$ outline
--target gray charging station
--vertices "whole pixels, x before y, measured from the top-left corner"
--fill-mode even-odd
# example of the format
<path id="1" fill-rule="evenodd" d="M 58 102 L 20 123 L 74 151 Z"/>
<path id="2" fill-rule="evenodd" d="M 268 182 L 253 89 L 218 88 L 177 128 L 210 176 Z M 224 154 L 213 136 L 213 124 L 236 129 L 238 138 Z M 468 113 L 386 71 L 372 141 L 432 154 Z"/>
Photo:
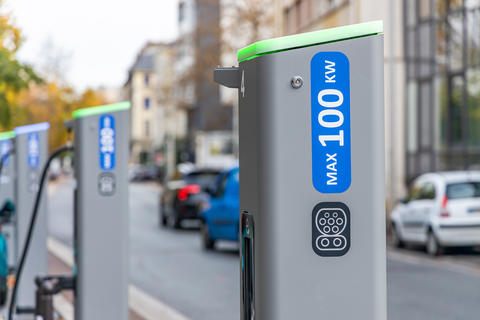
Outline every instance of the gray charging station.
<path id="1" fill-rule="evenodd" d="M 74 112 L 74 160 L 76 184 L 75 197 L 75 256 L 77 271 L 75 301 L 75 319 L 80 320 L 98 319 L 107 320 L 128 320 L 128 217 L 129 207 L 128 180 L 130 105 L 129 101 L 111 105 L 81 109 Z"/>
<path id="2" fill-rule="evenodd" d="M 13 140 L 15 136 L 13 131 L 0 133 L 0 157 L 4 158 L 3 166 L 0 178 L 0 207 L 7 201 L 11 201 L 14 202 L 15 192 L 15 164 L 14 145 Z M 15 230 L 15 215 L 13 215 L 12 220 L 8 223 L 2 224 L 2 231 L 5 237 L 7 245 L 7 250 L 8 254 L 7 259 L 8 267 L 12 268 L 16 265 L 17 257 Z"/>
<path id="3" fill-rule="evenodd" d="M 386 320 L 386 278 L 384 141 L 383 23 L 377 21 L 256 42 L 238 52 L 239 67 L 217 68 L 214 73 L 215 82 L 239 90 L 240 192 L 241 286 L 241 319 L 281 320 L 302 319 L 353 319 Z"/>
<path id="4" fill-rule="evenodd" d="M 32 213 L 34 202 L 39 188 L 39 184 L 43 168 L 48 157 L 48 137 L 49 123 L 39 123 L 30 125 L 18 127 L 14 129 L 15 136 L 14 140 L 16 177 L 15 182 L 15 202 L 16 210 L 15 215 L 17 251 L 21 250 L 24 246 Z M 20 313 L 33 310 L 35 305 L 35 288 L 34 278 L 39 275 L 46 275 L 48 271 L 47 240 L 47 198 L 46 193 L 43 193 L 28 255 L 24 268 L 22 278 L 19 284 L 17 299 L 17 312 Z"/>

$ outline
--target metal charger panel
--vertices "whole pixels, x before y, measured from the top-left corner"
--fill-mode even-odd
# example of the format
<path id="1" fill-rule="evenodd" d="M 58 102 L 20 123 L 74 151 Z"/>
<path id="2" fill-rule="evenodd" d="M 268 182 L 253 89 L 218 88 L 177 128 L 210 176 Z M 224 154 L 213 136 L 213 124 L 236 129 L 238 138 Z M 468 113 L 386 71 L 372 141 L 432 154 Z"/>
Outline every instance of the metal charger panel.
<path id="1" fill-rule="evenodd" d="M 23 250 L 35 200 L 39 186 L 42 171 L 48 157 L 48 130 L 20 133 L 14 138 L 15 152 L 16 181 L 15 183 L 15 204 L 16 208 L 15 219 L 17 235 L 18 253 Z M 46 275 L 48 272 L 47 247 L 46 243 L 47 237 L 48 216 L 47 215 L 47 192 L 45 186 L 43 191 L 35 226 L 29 250 L 18 289 L 17 302 L 18 308 L 33 308 L 35 305 L 35 293 L 36 287 L 34 282 L 35 276 Z"/>
<path id="2" fill-rule="evenodd" d="M 75 234 L 76 262 L 78 271 L 75 304 L 75 319 L 128 320 L 128 315 L 128 189 L 129 129 L 129 110 L 80 117 L 75 120 L 75 176 L 78 184 L 75 193 Z"/>
<path id="3" fill-rule="evenodd" d="M 250 214 L 255 222 L 253 295 L 242 291 L 242 297 L 254 297 L 254 302 L 249 304 L 250 311 L 243 305 L 241 309 L 242 319 L 252 315 L 256 319 L 284 320 L 322 318 L 386 320 L 386 259 L 385 236 L 384 145 L 383 34 L 267 54 L 240 63 L 241 87 L 239 91 L 240 157 L 240 211 Z M 335 190 L 324 189 L 327 179 L 314 186 L 314 161 L 324 156 L 315 157 L 313 140 L 328 131 L 315 132 L 315 119 L 311 117 L 324 109 L 312 110 L 312 89 L 323 90 L 312 83 L 312 60 L 320 52 L 324 63 L 332 52 L 337 52 L 348 59 L 349 72 L 347 80 L 349 100 L 350 162 L 344 162 L 344 172 L 350 170 L 350 181 Z M 345 219 L 331 224 L 329 228 L 338 227 L 326 231 L 315 223 L 329 214 L 336 214 L 338 219 L 343 211 Z M 295 77 L 300 77 L 304 83 L 294 88 L 291 81 Z M 324 122 L 337 122 L 340 118 L 332 113 L 330 118 L 323 118 Z M 323 161 L 320 175 L 328 173 L 327 163 Z M 337 129 L 347 130 L 345 121 L 338 124 Z M 327 102 L 336 102 L 339 97 L 325 97 Z M 337 164 L 329 167 L 339 170 L 343 167 Z"/>

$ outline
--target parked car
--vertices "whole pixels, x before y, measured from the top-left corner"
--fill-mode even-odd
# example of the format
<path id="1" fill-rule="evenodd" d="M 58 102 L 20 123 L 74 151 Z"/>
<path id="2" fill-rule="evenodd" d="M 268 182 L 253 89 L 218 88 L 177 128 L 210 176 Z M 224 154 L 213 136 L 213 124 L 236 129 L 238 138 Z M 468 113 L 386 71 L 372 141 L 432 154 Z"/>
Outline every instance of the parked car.
<path id="1" fill-rule="evenodd" d="M 153 164 L 146 165 L 142 165 L 136 164 L 131 167 L 129 171 L 129 177 L 130 181 L 138 182 L 149 181 L 158 181 L 161 177 L 161 171 L 159 167 Z"/>
<path id="2" fill-rule="evenodd" d="M 480 171 L 443 172 L 424 174 L 415 180 L 409 196 L 394 208 L 391 217 L 392 240 L 395 246 L 402 247 L 407 243 L 425 245 L 427 252 L 432 255 L 438 255 L 447 247 L 471 247 L 480 245 Z"/>
<path id="3" fill-rule="evenodd" d="M 220 172 L 220 169 L 195 169 L 183 175 L 181 180 L 171 181 L 166 184 L 163 191 L 160 196 L 159 209 L 160 207 L 159 218 L 160 223 L 163 227 L 169 225 L 177 229 L 181 227 L 182 220 L 198 220 L 199 216 L 200 206 L 204 201 L 207 196 L 206 189 L 213 183 Z"/>
<path id="4" fill-rule="evenodd" d="M 213 249 L 217 240 L 221 240 L 238 241 L 239 219 L 239 169 L 238 167 L 222 172 L 217 178 L 215 185 L 209 189 L 210 196 L 202 206 L 201 219 L 201 232 L 204 248 L 209 249 Z"/>

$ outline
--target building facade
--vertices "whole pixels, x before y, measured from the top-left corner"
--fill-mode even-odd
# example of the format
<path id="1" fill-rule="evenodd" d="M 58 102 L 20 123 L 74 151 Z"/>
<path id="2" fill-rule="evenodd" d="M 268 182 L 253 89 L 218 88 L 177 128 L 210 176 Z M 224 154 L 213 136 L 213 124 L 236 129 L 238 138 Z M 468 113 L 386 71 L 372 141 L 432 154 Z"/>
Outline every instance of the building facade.
<path id="1" fill-rule="evenodd" d="M 221 61 L 220 0 L 180 0 L 179 5 L 179 37 L 176 44 L 175 75 L 176 80 L 175 91 L 176 104 L 187 113 L 187 138 L 188 160 L 194 162 L 197 148 L 195 135 L 198 131 L 204 134 L 210 132 L 232 132 L 232 105 L 221 100 L 219 86 L 213 82 L 213 70 Z"/>
<path id="2" fill-rule="evenodd" d="M 402 0 L 405 12 L 403 22 L 405 38 L 406 75 L 407 87 L 407 132 L 406 175 L 409 181 L 423 172 L 464 169 L 480 169 L 480 0 L 442 0 L 430 1 Z"/>
<path id="3" fill-rule="evenodd" d="M 386 179 L 389 208 L 406 193 L 405 156 L 405 68 L 403 30 L 403 5 L 401 1 L 355 0 L 276 0 L 276 5 L 275 23 L 277 35 L 287 35 L 376 20 L 384 20 L 384 35 L 385 53 L 384 57 L 385 71 L 385 107 L 386 141 Z"/>
<path id="4" fill-rule="evenodd" d="M 166 165 L 168 173 L 174 170 L 176 162 L 176 141 L 186 135 L 186 115 L 176 107 L 172 96 L 173 86 L 173 65 L 175 50 L 173 44 L 155 43 L 147 43 L 141 50 L 129 72 L 129 76 L 124 88 L 127 95 L 127 99 L 131 101 L 131 161 L 135 163 L 155 163 L 159 165 Z"/>

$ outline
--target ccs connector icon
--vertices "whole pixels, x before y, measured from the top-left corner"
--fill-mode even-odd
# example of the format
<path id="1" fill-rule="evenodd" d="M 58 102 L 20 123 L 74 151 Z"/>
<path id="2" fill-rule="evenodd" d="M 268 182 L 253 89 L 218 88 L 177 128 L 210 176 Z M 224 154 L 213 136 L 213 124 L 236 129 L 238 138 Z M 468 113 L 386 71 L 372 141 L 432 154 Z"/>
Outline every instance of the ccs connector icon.
<path id="1" fill-rule="evenodd" d="M 317 255 L 327 257 L 338 256 L 342 256 L 346 254 L 350 247 L 350 212 L 347 206 L 340 202 L 322 202 L 315 206 L 312 213 L 312 248 Z"/>

